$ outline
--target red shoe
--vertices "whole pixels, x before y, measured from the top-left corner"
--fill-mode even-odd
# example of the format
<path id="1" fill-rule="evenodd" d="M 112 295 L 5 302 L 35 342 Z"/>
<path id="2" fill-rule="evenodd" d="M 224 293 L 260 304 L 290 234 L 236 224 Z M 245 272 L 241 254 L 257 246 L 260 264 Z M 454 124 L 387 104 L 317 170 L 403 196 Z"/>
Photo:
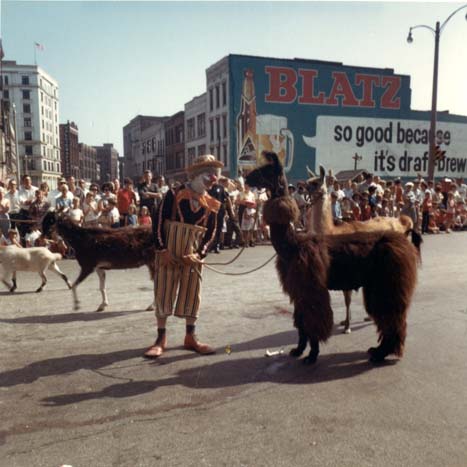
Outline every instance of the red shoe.
<path id="1" fill-rule="evenodd" d="M 200 354 L 205 355 L 213 354 L 217 351 L 207 344 L 202 343 L 198 342 L 194 334 L 186 334 L 184 342 L 184 348 L 188 350 L 192 350 Z"/>
<path id="2" fill-rule="evenodd" d="M 167 339 L 165 335 L 161 338 L 158 338 L 153 346 L 149 347 L 144 354 L 144 357 L 147 358 L 154 359 L 160 357 L 163 353 L 166 348 L 167 344 Z"/>

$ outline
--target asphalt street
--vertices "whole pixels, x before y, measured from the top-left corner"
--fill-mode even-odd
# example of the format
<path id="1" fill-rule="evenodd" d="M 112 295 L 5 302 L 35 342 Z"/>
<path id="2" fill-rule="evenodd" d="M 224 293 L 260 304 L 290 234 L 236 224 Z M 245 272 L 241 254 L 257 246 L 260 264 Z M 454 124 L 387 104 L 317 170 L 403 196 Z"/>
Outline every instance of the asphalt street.
<path id="1" fill-rule="evenodd" d="M 424 237 L 423 256 L 416 293 L 410 311 L 405 358 L 376 366 L 367 361 L 366 349 L 376 343 L 375 326 L 365 321 L 361 293 L 354 294 L 352 334 L 345 336 L 337 323 L 345 317 L 342 293 L 332 293 L 335 333 L 322 348 L 317 364 L 309 367 L 287 355 L 296 340 L 288 298 L 281 292 L 273 261 L 259 271 L 246 276 L 223 276 L 205 270 L 202 310 L 197 331 L 200 338 L 218 348 L 214 356 L 198 356 L 183 349 L 184 322 L 173 318 L 168 322 L 168 351 L 157 361 L 144 360 L 142 354 L 155 338 L 154 312 L 143 311 L 152 301 L 152 286 L 146 269 L 108 272 L 107 280 L 110 305 L 105 312 L 95 312 L 100 302 L 97 274 L 92 275 L 77 290 L 83 306 L 78 312 L 72 309 L 72 295 L 60 278 L 49 272 L 49 284 L 42 294 L 33 293 L 41 281 L 34 273 L 18 273 L 18 289 L 13 295 L 0 285 L 0 467 L 200 466 L 245 466 L 467 467 L 467 232 Z M 234 264 L 217 268 L 242 273 L 263 263 L 274 254 L 271 245 L 247 249 Z M 73 280 L 79 270 L 76 261 L 64 260 L 59 266 Z M 230 260 L 236 251 L 208 256 L 209 262 Z M 267 358 L 266 351 L 284 352 Z"/>

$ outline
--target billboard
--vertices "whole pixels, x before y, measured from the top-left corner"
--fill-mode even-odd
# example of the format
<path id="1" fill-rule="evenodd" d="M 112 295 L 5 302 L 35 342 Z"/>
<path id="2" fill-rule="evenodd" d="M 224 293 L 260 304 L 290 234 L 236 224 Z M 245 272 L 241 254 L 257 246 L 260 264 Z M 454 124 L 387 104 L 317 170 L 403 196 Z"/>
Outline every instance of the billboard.
<path id="1" fill-rule="evenodd" d="M 230 85 L 231 155 L 231 173 L 237 173 L 239 169 L 248 169 L 260 163 L 262 150 L 272 150 L 278 153 L 290 178 L 296 180 L 306 177 L 306 166 L 316 169 L 319 164 L 335 171 L 354 169 L 354 154 L 362 157 L 359 166 L 383 177 L 414 177 L 419 173 L 426 174 L 428 161 L 428 145 L 430 113 L 410 110 L 411 93 L 409 76 L 394 74 L 393 70 L 345 66 L 339 63 L 297 59 L 291 60 L 234 55 L 229 57 Z M 437 166 L 436 176 L 467 177 L 467 117 L 439 113 L 436 136 L 437 144 L 446 150 L 447 158 Z"/>

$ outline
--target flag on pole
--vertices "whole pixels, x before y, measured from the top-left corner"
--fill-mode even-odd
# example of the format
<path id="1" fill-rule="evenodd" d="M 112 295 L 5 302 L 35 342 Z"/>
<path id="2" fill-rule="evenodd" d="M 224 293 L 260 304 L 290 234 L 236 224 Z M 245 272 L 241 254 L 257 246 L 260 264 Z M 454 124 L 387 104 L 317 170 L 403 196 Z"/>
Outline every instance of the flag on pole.
<path id="1" fill-rule="evenodd" d="M 35 42 L 34 42 L 36 49 L 41 50 L 39 51 L 44 51 L 44 46 L 42 44 Z"/>

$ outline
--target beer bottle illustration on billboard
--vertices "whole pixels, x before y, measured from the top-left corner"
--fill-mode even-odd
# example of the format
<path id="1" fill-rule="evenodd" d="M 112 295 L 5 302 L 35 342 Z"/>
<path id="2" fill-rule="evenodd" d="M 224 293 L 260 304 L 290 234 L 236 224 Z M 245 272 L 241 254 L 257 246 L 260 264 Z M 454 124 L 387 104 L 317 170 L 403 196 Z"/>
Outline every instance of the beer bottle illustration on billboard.
<path id="1" fill-rule="evenodd" d="M 267 114 L 258 115 L 257 112 L 254 79 L 254 72 L 250 69 L 245 69 L 244 74 L 240 106 L 240 111 L 237 118 L 237 143 L 238 165 L 243 167 L 247 166 L 252 167 L 263 162 L 261 155 L 263 151 L 275 151 L 283 165 L 286 172 L 290 170 L 293 164 L 294 148 L 294 137 L 292 132 L 288 127 L 287 117 L 279 115 Z"/>
<path id="2" fill-rule="evenodd" d="M 253 78 L 254 74 L 250 68 L 244 71 L 244 77 L 242 90 L 240 112 L 237 118 L 237 129 L 238 161 L 239 165 L 256 165 L 256 100 L 254 82 Z"/>

